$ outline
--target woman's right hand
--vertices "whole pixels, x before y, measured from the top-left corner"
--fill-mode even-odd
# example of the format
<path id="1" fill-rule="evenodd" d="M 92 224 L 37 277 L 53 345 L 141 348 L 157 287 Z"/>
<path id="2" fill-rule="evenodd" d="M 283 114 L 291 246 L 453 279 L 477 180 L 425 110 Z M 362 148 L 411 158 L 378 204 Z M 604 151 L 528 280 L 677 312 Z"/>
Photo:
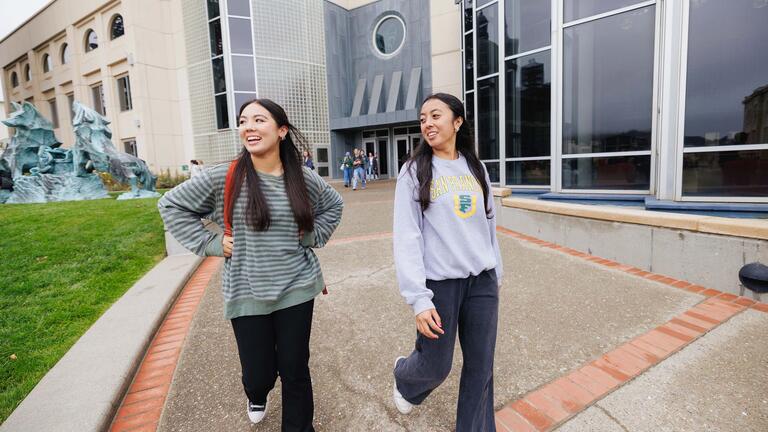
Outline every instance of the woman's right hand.
<path id="1" fill-rule="evenodd" d="M 420 313 L 416 316 L 416 322 L 417 330 L 424 336 L 431 339 L 438 339 L 438 335 L 434 333 L 444 334 L 440 317 L 435 308 L 429 309 Z"/>
<path id="2" fill-rule="evenodd" d="M 224 257 L 230 258 L 232 256 L 233 246 L 233 237 L 229 236 L 223 236 L 222 242 L 223 252 Z"/>

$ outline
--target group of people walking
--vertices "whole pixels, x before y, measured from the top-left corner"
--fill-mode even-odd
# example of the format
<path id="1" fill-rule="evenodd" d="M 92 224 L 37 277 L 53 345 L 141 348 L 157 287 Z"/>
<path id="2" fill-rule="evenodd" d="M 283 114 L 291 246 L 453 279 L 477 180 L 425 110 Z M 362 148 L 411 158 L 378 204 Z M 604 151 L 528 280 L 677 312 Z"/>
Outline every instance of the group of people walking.
<path id="1" fill-rule="evenodd" d="M 313 431 L 314 400 L 309 365 L 309 345 L 315 297 L 325 290 L 324 278 L 314 250 L 325 245 L 340 222 L 343 208 L 342 196 L 306 165 L 306 141 L 277 103 L 267 99 L 256 99 L 241 105 L 238 117 L 242 151 L 234 161 L 206 169 L 164 195 L 157 204 L 168 231 L 186 247 L 200 256 L 225 256 L 222 283 L 225 318 L 231 321 L 240 359 L 247 414 L 252 423 L 259 423 L 267 413 L 269 394 L 279 375 L 282 385 L 282 431 Z M 462 347 L 463 358 L 456 419 L 456 431 L 495 431 L 493 404 L 493 366 L 502 264 L 495 232 L 495 213 L 488 174 L 475 152 L 471 131 L 461 101 L 451 95 L 438 93 L 424 99 L 419 117 L 424 144 L 417 147 L 398 175 L 394 206 L 394 257 L 399 289 L 407 304 L 412 306 L 417 333 L 414 351 L 393 361 L 392 401 L 399 412 L 409 415 L 450 373 L 457 334 Z M 366 174 L 366 168 L 376 165 L 357 149 L 351 158 L 352 188 L 375 176 L 375 171 Z M 200 218 L 209 218 L 225 229 L 222 234 L 205 230 Z M 344 161 L 345 187 L 350 180 Z"/>
<path id="2" fill-rule="evenodd" d="M 375 180 L 379 178 L 378 158 L 375 153 L 369 152 L 367 157 L 362 149 L 354 148 L 352 154 L 346 152 L 344 157 L 341 162 L 340 169 L 342 171 L 344 180 L 344 187 L 348 187 L 351 185 L 353 190 L 356 190 L 359 183 L 364 190 L 366 187 L 367 180 Z"/>

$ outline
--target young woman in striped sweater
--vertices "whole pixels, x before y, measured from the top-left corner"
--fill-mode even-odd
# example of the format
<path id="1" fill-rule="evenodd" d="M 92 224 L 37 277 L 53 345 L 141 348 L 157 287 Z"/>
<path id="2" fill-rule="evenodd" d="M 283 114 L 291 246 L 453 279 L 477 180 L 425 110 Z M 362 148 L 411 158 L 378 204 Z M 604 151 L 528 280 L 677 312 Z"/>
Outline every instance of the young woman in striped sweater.
<path id="1" fill-rule="evenodd" d="M 303 167 L 299 146 L 307 148 L 303 135 L 291 125 L 283 108 L 269 99 L 257 99 L 244 103 L 239 112 L 239 134 L 243 147 L 230 174 L 230 164 L 222 164 L 208 169 L 165 194 L 157 204 L 167 229 L 181 244 L 200 256 L 226 256 L 222 280 L 225 318 L 231 320 L 240 357 L 243 386 L 248 399 L 247 410 L 251 422 L 260 423 L 266 412 L 267 398 L 279 374 L 282 385 L 282 431 L 313 431 L 313 397 L 309 366 L 309 345 L 314 298 L 325 288 L 319 262 L 312 249 L 324 246 L 340 222 L 343 204 L 340 195 L 312 170 Z M 225 185 L 228 174 L 232 180 L 231 213 L 232 236 L 212 233 L 204 229 L 200 219 L 206 217 L 223 226 Z"/>

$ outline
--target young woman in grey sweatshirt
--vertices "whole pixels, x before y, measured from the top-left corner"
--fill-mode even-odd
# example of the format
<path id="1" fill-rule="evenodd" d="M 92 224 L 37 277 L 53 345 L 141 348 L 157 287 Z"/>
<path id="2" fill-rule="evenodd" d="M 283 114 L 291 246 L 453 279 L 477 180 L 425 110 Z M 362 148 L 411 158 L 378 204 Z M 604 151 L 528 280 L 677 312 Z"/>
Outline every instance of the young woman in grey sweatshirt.
<path id="1" fill-rule="evenodd" d="M 308 360 L 314 297 L 324 289 L 324 283 L 319 262 L 312 249 L 324 246 L 340 222 L 343 204 L 340 195 L 312 170 L 302 166 L 301 154 L 296 143 L 307 148 L 302 134 L 290 124 L 284 110 L 269 99 L 258 99 L 244 103 L 239 112 L 239 133 L 243 147 L 232 174 L 231 235 L 214 234 L 204 229 L 200 219 L 203 215 L 224 227 L 224 194 L 229 164 L 223 164 L 204 171 L 165 194 L 158 204 L 166 228 L 185 247 L 197 254 L 226 257 L 222 279 L 225 317 L 231 320 L 241 362 L 243 386 L 248 399 L 247 412 L 252 423 L 260 423 L 266 412 L 267 397 L 279 374 L 282 384 L 282 431 L 313 431 L 313 396 Z"/>
<path id="2" fill-rule="evenodd" d="M 451 369 L 455 340 L 458 333 L 462 348 L 463 360 L 456 419 L 456 431 L 495 431 L 493 404 L 493 365 L 498 315 L 498 291 L 502 276 L 502 266 L 496 234 L 495 212 L 488 174 L 475 153 L 470 124 L 465 119 L 463 104 L 452 95 L 437 93 L 426 98 L 420 110 L 421 131 L 425 140 L 401 170 L 396 185 L 394 217 L 394 257 L 400 292 L 414 311 L 418 330 L 415 349 L 409 356 L 395 359 L 393 399 L 400 413 L 407 414 L 445 380 Z"/>

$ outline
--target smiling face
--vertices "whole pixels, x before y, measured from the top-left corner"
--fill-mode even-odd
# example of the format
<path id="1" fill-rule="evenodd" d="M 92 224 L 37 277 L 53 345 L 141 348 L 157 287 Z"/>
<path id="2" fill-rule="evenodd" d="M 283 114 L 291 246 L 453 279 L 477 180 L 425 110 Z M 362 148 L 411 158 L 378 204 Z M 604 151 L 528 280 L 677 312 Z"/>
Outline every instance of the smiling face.
<path id="1" fill-rule="evenodd" d="M 456 132 L 464 121 L 461 117 L 456 117 L 448 105 L 438 99 L 430 99 L 422 105 L 420 116 L 420 122 L 421 132 L 428 145 L 434 149 L 445 150 L 450 150 L 451 146 L 455 147 Z"/>
<path id="2" fill-rule="evenodd" d="M 269 111 L 262 106 L 256 103 L 252 103 L 244 108 L 239 119 L 239 125 L 238 129 L 241 141 L 249 153 L 254 156 L 262 156 L 278 150 L 279 141 L 287 134 L 288 130 L 287 126 L 279 126 Z"/>

